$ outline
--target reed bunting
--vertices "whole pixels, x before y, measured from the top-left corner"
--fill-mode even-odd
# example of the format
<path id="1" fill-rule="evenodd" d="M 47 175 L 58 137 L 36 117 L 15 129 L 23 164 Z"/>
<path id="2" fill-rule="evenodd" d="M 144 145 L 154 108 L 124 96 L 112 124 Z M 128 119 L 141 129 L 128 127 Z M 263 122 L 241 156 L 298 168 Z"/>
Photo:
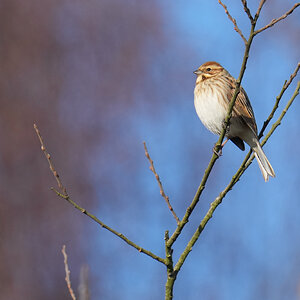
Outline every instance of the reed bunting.
<path id="1" fill-rule="evenodd" d="M 236 84 L 236 80 L 217 62 L 207 62 L 202 65 L 194 72 L 197 76 L 194 92 L 194 104 L 198 116 L 207 129 L 219 136 L 224 126 L 224 121 L 227 114 L 229 104 L 234 92 Z M 230 124 L 226 132 L 227 139 L 222 146 L 230 139 L 233 143 L 243 151 L 245 148 L 244 141 L 251 147 L 253 151 L 265 181 L 268 181 L 269 176 L 275 177 L 275 173 L 272 167 L 262 149 L 257 136 L 257 127 L 252 107 L 246 93 L 242 87 L 241 87 L 232 112 L 232 116 L 230 120 Z"/>

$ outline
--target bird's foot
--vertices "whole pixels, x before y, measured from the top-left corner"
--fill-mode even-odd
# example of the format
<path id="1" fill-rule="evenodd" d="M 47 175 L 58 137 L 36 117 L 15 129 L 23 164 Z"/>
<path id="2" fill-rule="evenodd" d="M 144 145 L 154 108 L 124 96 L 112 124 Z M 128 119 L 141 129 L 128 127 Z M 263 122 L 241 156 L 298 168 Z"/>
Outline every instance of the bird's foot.
<path id="1" fill-rule="evenodd" d="M 222 150 L 223 146 L 221 145 L 217 145 L 215 144 L 213 148 L 213 150 L 212 148 L 214 154 L 219 157 L 222 156 Z"/>
<path id="2" fill-rule="evenodd" d="M 213 148 L 213 151 L 218 157 L 222 156 L 222 150 L 225 145 L 228 141 L 229 139 L 227 138 L 221 145 L 217 145 L 215 144 Z"/>

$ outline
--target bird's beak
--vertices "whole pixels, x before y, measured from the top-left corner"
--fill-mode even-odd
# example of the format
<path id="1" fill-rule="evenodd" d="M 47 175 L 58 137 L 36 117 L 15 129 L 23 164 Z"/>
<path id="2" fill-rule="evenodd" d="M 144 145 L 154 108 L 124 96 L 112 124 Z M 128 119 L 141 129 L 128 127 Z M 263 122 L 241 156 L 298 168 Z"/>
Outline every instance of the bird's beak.
<path id="1" fill-rule="evenodd" d="M 202 74 L 202 70 L 201 72 L 198 68 L 198 70 L 195 70 L 193 73 L 197 75 L 198 75 Z"/>

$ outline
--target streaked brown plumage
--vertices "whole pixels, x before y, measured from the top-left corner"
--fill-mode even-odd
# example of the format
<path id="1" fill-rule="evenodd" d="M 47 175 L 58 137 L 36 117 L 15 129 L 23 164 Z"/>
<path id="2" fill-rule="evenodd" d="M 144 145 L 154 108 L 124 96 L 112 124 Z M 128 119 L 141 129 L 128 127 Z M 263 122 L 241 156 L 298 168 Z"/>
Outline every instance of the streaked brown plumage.
<path id="1" fill-rule="evenodd" d="M 236 80 L 219 64 L 215 62 L 207 62 L 202 65 L 194 72 L 197 76 L 194 94 L 194 102 L 196 111 L 203 124 L 212 132 L 219 135 L 223 129 L 225 117 L 226 117 L 229 103 L 233 95 L 236 84 Z M 226 137 L 229 139 L 242 150 L 246 149 L 244 143 L 245 141 L 253 150 L 265 181 L 268 181 L 269 176 L 275 177 L 275 173 L 261 147 L 257 137 L 257 127 L 252 107 L 246 93 L 242 87 L 237 97 L 233 110 L 229 128 L 226 133 Z"/>

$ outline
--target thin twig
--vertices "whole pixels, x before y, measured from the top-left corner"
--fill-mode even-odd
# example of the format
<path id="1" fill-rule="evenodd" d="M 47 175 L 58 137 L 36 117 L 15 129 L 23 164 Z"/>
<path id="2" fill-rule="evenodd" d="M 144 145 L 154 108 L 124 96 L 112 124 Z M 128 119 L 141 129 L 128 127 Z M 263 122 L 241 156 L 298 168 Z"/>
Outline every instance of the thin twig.
<path id="1" fill-rule="evenodd" d="M 291 75 L 288 81 L 285 83 L 284 88 L 287 89 L 288 87 L 296 76 L 297 76 L 297 74 L 300 68 L 300 62 L 298 62 L 298 64 L 295 70 Z"/>
<path id="2" fill-rule="evenodd" d="M 260 139 L 263 135 L 263 133 L 265 129 L 270 122 L 273 117 L 275 112 L 277 109 L 279 105 L 279 103 L 283 95 L 286 90 L 290 85 L 293 80 L 296 76 L 298 72 L 300 67 L 300 63 L 299 62 L 295 70 L 291 75 L 288 81 L 285 81 L 285 82 L 280 93 L 276 98 L 276 100 L 273 108 L 270 114 L 266 120 L 265 120 L 261 130 L 258 136 Z"/>
<path id="3" fill-rule="evenodd" d="M 72 200 L 68 194 L 67 195 L 66 189 L 62 184 L 60 179 L 55 169 L 51 160 L 50 159 L 50 155 L 47 151 L 40 133 L 36 124 L 34 124 L 34 127 L 37 134 L 39 138 L 41 144 L 41 148 L 45 155 L 49 164 L 50 169 L 55 177 L 57 181 L 59 188 L 63 191 L 61 192 L 60 192 L 53 188 L 51 188 L 58 196 L 64 199 L 74 206 L 77 209 L 89 217 L 97 223 L 103 228 L 107 230 L 120 238 L 124 241 L 129 245 L 136 249 L 140 252 L 145 254 L 158 261 L 161 263 L 165 264 L 165 260 L 164 259 L 141 247 L 130 240 L 127 237 L 108 226 L 100 220 L 95 216 L 90 213 L 84 208 L 80 207 L 77 203 Z"/>
<path id="4" fill-rule="evenodd" d="M 55 169 L 51 160 L 51 156 L 47 151 L 40 133 L 38 128 L 36 124 L 34 124 L 34 128 L 39 139 L 41 145 L 41 149 L 43 152 L 49 164 L 49 167 L 51 171 L 57 182 L 58 186 L 62 193 L 66 196 L 68 196 L 66 189 L 63 185 L 61 180 L 56 170 Z"/>
<path id="5" fill-rule="evenodd" d="M 226 5 L 221 2 L 221 0 L 218 0 L 219 4 L 224 8 L 225 12 L 230 20 L 232 22 L 234 26 L 234 30 L 240 35 L 246 45 L 247 41 L 242 32 L 239 28 L 236 21 L 231 15 L 228 10 Z"/>
<path id="6" fill-rule="evenodd" d="M 294 92 L 294 93 L 291 98 L 288 102 L 278 119 L 272 126 L 272 127 L 261 143 L 262 145 L 262 147 L 273 133 L 278 126 L 280 125 L 283 118 L 295 99 L 299 93 L 300 87 L 300 81 L 298 81 L 296 88 Z"/>
<path id="7" fill-rule="evenodd" d="M 261 32 L 271 27 L 280 21 L 284 19 L 292 13 L 300 4 L 300 3 L 296 3 L 292 8 L 280 17 L 276 19 L 274 19 L 268 24 L 260 29 L 257 30 L 253 33 L 256 35 Z"/>
<path id="8" fill-rule="evenodd" d="M 178 261 L 174 267 L 174 272 L 178 273 L 196 241 L 197 241 L 201 233 L 204 229 L 209 220 L 212 218 L 213 214 L 216 209 L 221 203 L 223 199 L 232 188 L 238 181 L 239 179 L 252 162 L 254 158 L 253 154 L 250 159 L 251 151 L 249 151 L 243 163 L 236 173 L 232 178 L 231 182 L 229 184 L 219 195 L 211 204 L 209 209 L 205 216 L 198 227 L 187 245 L 185 249 L 182 253 Z M 295 90 L 292 96 L 283 110 L 281 114 L 268 133 L 264 139 L 261 144 L 264 145 L 276 129 L 280 124 L 287 111 L 292 104 L 294 100 L 299 93 L 300 87 L 300 81 L 299 81 Z"/>
<path id="9" fill-rule="evenodd" d="M 120 238 L 124 241 L 129 245 L 136 249 L 141 253 L 143 253 L 164 264 L 165 264 L 165 260 L 154 254 L 152 252 L 145 249 L 139 246 L 127 238 L 127 237 L 108 226 L 100 220 L 95 216 L 90 213 L 85 209 L 81 207 L 76 203 L 68 196 L 67 197 L 60 193 L 56 190 L 53 187 L 52 190 L 60 197 L 66 200 L 71 204 L 77 209 L 97 223 L 103 228 L 107 230 Z"/>
<path id="10" fill-rule="evenodd" d="M 180 219 L 179 219 L 170 203 L 169 198 L 165 193 L 159 176 L 155 170 L 153 161 L 151 158 L 147 148 L 145 142 L 143 142 L 145 153 L 145 155 L 148 160 L 150 164 L 150 166 L 149 168 L 153 173 L 154 174 L 160 190 L 160 194 L 164 199 L 169 209 L 173 215 L 178 225 L 180 223 Z"/>
<path id="11" fill-rule="evenodd" d="M 68 266 L 66 250 L 66 246 L 64 244 L 62 248 L 62 253 L 64 257 L 64 263 L 66 276 L 65 278 L 70 295 L 73 300 L 76 300 L 76 297 L 72 288 L 71 284 L 70 275 L 70 271 Z"/>
<path id="12" fill-rule="evenodd" d="M 255 15 L 254 21 L 256 22 L 260 15 L 261 10 L 263 6 L 266 1 L 267 0 L 261 0 L 257 11 Z"/>
<path id="13" fill-rule="evenodd" d="M 247 5 L 247 1 L 245 0 L 241 0 L 244 8 L 244 10 L 246 13 L 252 25 L 253 19 L 253 18 L 251 14 L 250 10 Z"/>

